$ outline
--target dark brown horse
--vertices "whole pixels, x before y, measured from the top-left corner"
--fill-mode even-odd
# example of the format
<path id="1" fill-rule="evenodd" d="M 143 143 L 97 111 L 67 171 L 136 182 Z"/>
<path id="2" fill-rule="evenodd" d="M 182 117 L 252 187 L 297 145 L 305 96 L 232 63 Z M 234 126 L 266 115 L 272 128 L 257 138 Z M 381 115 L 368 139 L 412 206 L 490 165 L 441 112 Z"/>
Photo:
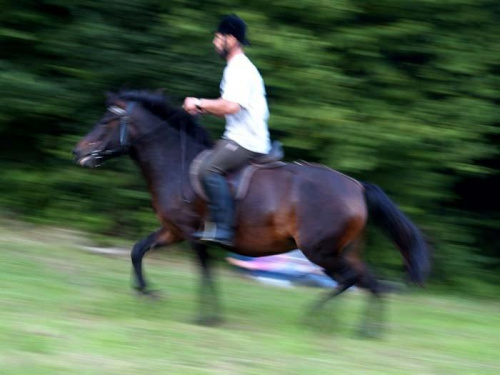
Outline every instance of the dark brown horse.
<path id="1" fill-rule="evenodd" d="M 366 226 L 368 217 L 381 227 L 400 250 L 410 279 L 417 284 L 423 283 L 429 269 L 428 249 L 420 232 L 378 187 L 363 183 L 323 166 L 307 164 L 287 163 L 275 168 L 256 171 L 247 194 L 236 206 L 237 220 L 234 252 L 249 256 L 261 256 L 282 253 L 299 247 L 308 259 L 323 268 L 325 273 L 338 282 L 338 286 L 319 302 L 318 306 L 354 285 L 368 289 L 379 301 L 382 288 L 361 259 L 358 244 Z M 203 318 L 206 322 L 218 319 L 217 303 L 209 266 L 209 259 L 206 246 L 192 241 L 192 234 L 199 229 L 206 213 L 206 204 L 194 191 L 189 182 L 188 166 L 200 152 L 212 146 L 207 132 L 187 113 L 168 104 L 162 95 L 149 92 L 131 91 L 108 96 L 108 110 L 92 131 L 79 142 L 74 151 L 77 164 L 86 167 L 97 167 L 103 159 L 128 154 L 136 162 L 145 178 L 152 196 L 152 203 L 162 227 L 136 243 L 131 254 L 137 289 L 143 293 L 148 293 L 142 270 L 142 258 L 148 250 L 186 240 L 190 241 L 199 259 L 202 270 L 202 303 L 211 307 Z"/>

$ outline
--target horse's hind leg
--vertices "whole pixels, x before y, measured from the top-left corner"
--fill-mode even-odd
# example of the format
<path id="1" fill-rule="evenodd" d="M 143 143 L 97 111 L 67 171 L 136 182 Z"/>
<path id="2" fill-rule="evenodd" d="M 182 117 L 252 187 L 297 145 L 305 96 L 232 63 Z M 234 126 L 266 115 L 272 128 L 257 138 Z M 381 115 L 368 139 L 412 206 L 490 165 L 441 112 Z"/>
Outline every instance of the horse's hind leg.
<path id="1" fill-rule="evenodd" d="M 324 305 L 335 297 L 341 294 L 354 285 L 359 281 L 360 277 L 359 273 L 357 272 L 355 268 L 351 267 L 344 257 L 333 260 L 329 262 L 324 262 L 323 265 L 325 274 L 338 283 L 336 287 L 318 300 L 313 306 L 312 311 L 316 312 L 322 309 Z"/>
<path id="2" fill-rule="evenodd" d="M 330 291 L 317 302 L 313 306 L 312 312 L 317 312 L 324 307 L 325 304 L 351 287 L 357 285 L 370 291 L 372 295 L 369 301 L 361 330 L 362 336 L 376 336 L 380 331 L 382 316 L 382 289 L 380 284 L 360 258 L 361 239 L 357 239 L 341 251 L 339 255 L 334 251 L 327 253 L 316 252 L 320 255 L 314 255 L 310 256 L 311 261 L 323 267 L 325 273 L 338 283 L 337 287 Z"/>
<path id="3" fill-rule="evenodd" d="M 337 311 L 334 316 L 330 316 L 331 309 L 323 312 L 322 311 L 327 303 L 344 292 L 359 281 L 359 273 L 348 262 L 344 256 L 336 257 L 336 253 L 332 252 L 328 255 L 324 253 L 319 255 L 316 251 L 315 255 L 309 254 L 308 258 L 313 262 L 323 268 L 323 272 L 337 283 L 336 287 L 329 290 L 318 299 L 306 312 L 303 322 L 312 327 L 320 327 L 322 331 L 328 326 L 331 326 L 331 319 L 339 315 Z"/>
<path id="4" fill-rule="evenodd" d="M 359 332 L 363 337 L 375 337 L 379 336 L 382 330 L 383 316 L 383 306 L 382 289 L 381 285 L 368 268 L 358 257 L 358 246 L 339 260 L 335 271 L 326 271 L 327 274 L 339 282 L 339 286 L 321 301 L 322 305 L 336 296 L 337 296 L 352 286 L 356 285 L 367 290 L 371 293 Z"/>
<path id="5" fill-rule="evenodd" d="M 360 335 L 367 337 L 377 337 L 381 334 L 383 327 L 384 310 L 383 297 L 383 287 L 373 275 L 367 266 L 363 264 L 364 268 L 363 271 L 363 275 L 358 284 L 359 287 L 366 289 L 371 293 L 370 299 L 368 301 L 365 316 L 360 331 Z"/>
<path id="6" fill-rule="evenodd" d="M 198 243 L 193 243 L 192 245 L 197 256 L 198 262 L 201 268 L 201 276 L 202 278 L 200 288 L 200 297 L 199 316 L 196 320 L 197 324 L 208 325 L 214 325 L 220 323 L 222 319 L 221 320 L 220 308 L 216 289 L 214 284 L 210 267 L 210 257 L 206 245 Z"/>
<path id="7" fill-rule="evenodd" d="M 357 270 L 359 277 L 357 284 L 357 286 L 366 290 L 371 294 L 367 304 L 366 310 L 360 330 L 360 335 L 367 337 L 376 337 L 380 335 L 383 325 L 383 312 L 384 306 L 383 295 L 384 289 L 381 283 L 378 281 L 369 268 L 361 259 L 361 255 L 364 239 L 361 237 L 353 243 L 353 245 L 346 254 L 348 262 Z"/>

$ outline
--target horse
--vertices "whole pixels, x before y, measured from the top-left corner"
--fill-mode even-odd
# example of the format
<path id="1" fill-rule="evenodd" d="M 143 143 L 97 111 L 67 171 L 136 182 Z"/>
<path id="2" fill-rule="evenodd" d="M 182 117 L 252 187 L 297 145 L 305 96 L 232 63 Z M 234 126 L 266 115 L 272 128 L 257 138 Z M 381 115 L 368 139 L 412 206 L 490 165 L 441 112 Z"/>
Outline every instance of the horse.
<path id="1" fill-rule="evenodd" d="M 237 201 L 235 235 L 233 253 L 255 257 L 278 254 L 299 248 L 311 262 L 321 267 L 327 275 L 336 281 L 338 285 L 317 302 L 311 311 L 317 311 L 328 301 L 356 285 L 371 292 L 372 299 L 381 303 L 384 289 L 361 258 L 360 243 L 365 234 L 368 218 L 380 227 L 400 251 L 409 279 L 418 285 L 424 284 L 430 268 L 429 249 L 420 230 L 402 213 L 381 188 L 373 184 L 362 182 L 320 164 L 282 162 L 279 167 L 259 169 L 255 171 L 245 196 Z M 195 118 L 170 103 L 163 94 L 144 90 L 131 90 L 107 94 L 107 111 L 90 132 L 79 141 L 73 151 L 75 162 L 82 167 L 95 168 L 107 159 L 128 154 L 142 172 L 152 198 L 152 206 L 161 224 L 160 228 L 133 245 L 131 256 L 137 292 L 150 294 L 142 269 L 143 258 L 149 250 L 188 240 L 196 254 L 201 271 L 200 323 L 213 324 L 222 320 L 210 265 L 210 256 L 207 246 L 194 240 L 193 235 L 200 227 L 207 213 L 207 202 L 197 194 L 189 180 L 189 166 L 200 153 L 211 148 L 213 143 L 206 129 L 201 126 Z"/>

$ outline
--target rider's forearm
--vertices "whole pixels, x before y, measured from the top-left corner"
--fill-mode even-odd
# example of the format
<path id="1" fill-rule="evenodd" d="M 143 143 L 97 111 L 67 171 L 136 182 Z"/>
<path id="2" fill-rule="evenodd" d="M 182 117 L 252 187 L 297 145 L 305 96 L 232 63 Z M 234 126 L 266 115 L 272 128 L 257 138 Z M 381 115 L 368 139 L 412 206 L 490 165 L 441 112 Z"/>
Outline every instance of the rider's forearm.
<path id="1" fill-rule="evenodd" d="M 217 116 L 222 117 L 233 114 L 237 113 L 240 109 L 240 105 L 236 103 L 228 101 L 222 98 L 216 99 L 200 99 L 198 107 L 202 112 L 211 114 Z"/>

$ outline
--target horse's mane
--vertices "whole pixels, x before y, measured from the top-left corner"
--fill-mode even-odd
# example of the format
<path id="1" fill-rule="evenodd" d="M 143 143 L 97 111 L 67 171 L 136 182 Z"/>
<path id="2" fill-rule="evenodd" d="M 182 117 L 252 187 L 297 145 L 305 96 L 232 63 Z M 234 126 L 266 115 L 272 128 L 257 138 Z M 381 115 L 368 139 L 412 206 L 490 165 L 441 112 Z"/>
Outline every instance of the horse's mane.
<path id="1" fill-rule="evenodd" d="M 170 126 L 178 130 L 182 129 L 190 136 L 202 144 L 209 147 L 213 147 L 213 142 L 210 137 L 208 131 L 197 122 L 194 117 L 190 115 L 185 111 L 170 104 L 169 99 L 162 93 L 153 92 L 145 90 L 128 90 L 126 91 L 121 91 L 117 94 L 117 98 L 126 101 L 134 101 L 139 103 L 146 109 L 156 116 L 163 120 Z"/>

